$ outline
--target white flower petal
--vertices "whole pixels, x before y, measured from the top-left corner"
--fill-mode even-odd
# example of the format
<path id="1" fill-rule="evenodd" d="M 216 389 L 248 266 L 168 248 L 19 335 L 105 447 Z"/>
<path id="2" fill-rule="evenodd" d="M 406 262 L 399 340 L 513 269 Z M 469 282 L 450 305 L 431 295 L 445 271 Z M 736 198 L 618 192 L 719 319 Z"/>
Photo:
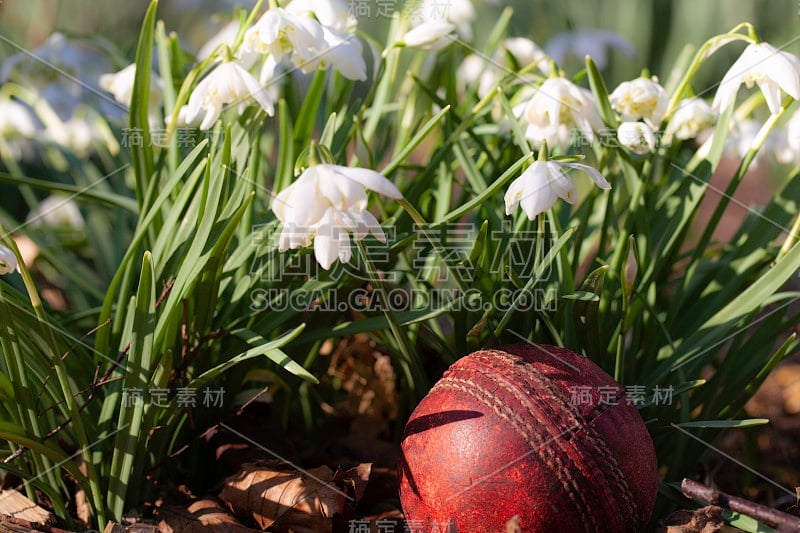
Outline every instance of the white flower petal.
<path id="1" fill-rule="evenodd" d="M 369 169 L 349 167 L 327 164 L 329 165 L 322 165 L 336 173 L 356 182 L 369 189 L 379 193 L 392 199 L 398 200 L 403 198 L 402 194 L 399 190 L 389 179 L 377 172 Z"/>
<path id="2" fill-rule="evenodd" d="M 520 201 L 520 205 L 530 220 L 535 219 L 537 215 L 551 208 L 557 198 L 557 194 L 551 187 L 549 182 L 548 167 L 548 162 L 535 162 L 520 176 L 525 178 L 524 187 Z"/>
<path id="3" fill-rule="evenodd" d="M 435 20 L 433 21 L 425 22 L 407 32 L 402 40 L 407 47 L 416 48 L 428 51 L 436 51 L 442 49 L 455 39 L 452 34 L 456 28 L 454 24 L 441 20 Z"/>
<path id="4" fill-rule="evenodd" d="M 780 112 L 781 104 L 781 90 L 779 84 L 769 78 L 758 79 L 757 83 L 764 97 L 771 114 L 776 114 Z"/>
<path id="5" fill-rule="evenodd" d="M 611 186 L 599 171 L 593 167 L 585 164 L 572 162 L 573 163 L 559 163 L 561 165 L 580 170 L 586 173 L 595 183 L 599 188 L 607 190 L 612 188 Z"/>
<path id="6" fill-rule="evenodd" d="M 370 212 L 365 210 L 362 214 L 362 219 L 365 226 L 374 237 L 381 242 L 384 243 L 386 242 L 386 236 L 380 224 L 376 218 Z"/>
<path id="7" fill-rule="evenodd" d="M 0 243 L 0 275 L 11 273 L 19 269 L 17 258 L 11 250 Z"/>
<path id="8" fill-rule="evenodd" d="M 574 184 L 566 172 L 557 164 L 548 164 L 547 168 L 549 184 L 553 192 L 568 203 L 573 204 L 577 201 L 577 193 Z"/>

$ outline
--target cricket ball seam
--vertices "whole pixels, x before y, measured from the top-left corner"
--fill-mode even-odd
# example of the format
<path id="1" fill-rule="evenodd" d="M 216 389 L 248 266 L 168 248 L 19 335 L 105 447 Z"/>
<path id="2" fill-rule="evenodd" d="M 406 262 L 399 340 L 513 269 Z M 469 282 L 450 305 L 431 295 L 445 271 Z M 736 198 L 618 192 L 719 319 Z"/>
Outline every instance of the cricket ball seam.
<path id="1" fill-rule="evenodd" d="M 517 387 L 502 374 L 479 371 L 486 378 L 512 395 L 521 407 L 527 410 L 531 417 L 540 422 L 550 436 L 550 441 L 569 459 L 571 463 L 582 475 L 584 481 L 593 487 L 592 494 L 597 498 L 605 502 L 605 513 L 608 519 L 618 523 L 619 514 L 613 512 L 616 503 L 612 496 L 612 484 L 625 495 L 628 487 L 613 483 L 605 476 L 607 472 L 619 471 L 618 463 L 603 450 L 598 449 L 596 440 L 593 436 L 593 430 L 587 425 L 588 421 L 582 416 L 575 417 L 565 412 L 563 403 L 546 381 L 548 380 L 536 372 L 533 376 L 544 392 L 549 393 L 551 398 L 558 403 L 561 411 L 551 406 L 548 402 Z M 520 378 L 530 387 L 529 376 L 517 373 L 515 377 Z M 567 427 L 564 431 L 554 434 L 549 428 Z M 626 501 L 629 513 L 635 509 Z M 598 453 L 601 457 L 595 457 L 592 452 Z"/>
<path id="2" fill-rule="evenodd" d="M 575 508 L 581 516 L 587 532 L 597 531 L 597 527 L 590 509 L 588 502 L 569 469 L 565 467 L 563 461 L 547 446 L 548 442 L 541 437 L 533 426 L 512 410 L 507 408 L 503 401 L 487 389 L 469 380 L 446 375 L 437 384 L 433 389 L 452 389 L 468 395 L 490 408 L 494 414 L 509 424 L 520 437 L 524 441 L 537 453 L 541 462 L 549 468 L 555 474 Z M 592 528 L 587 527 L 592 523 Z M 558 439 L 550 439 L 551 442 Z"/>
<path id="3" fill-rule="evenodd" d="M 508 368 L 495 368 L 493 372 L 477 370 L 488 379 L 496 381 L 502 378 L 503 383 L 497 383 L 507 390 L 515 394 L 521 403 L 527 404 L 529 399 L 539 405 L 545 411 L 549 411 L 550 420 L 559 421 L 559 414 L 566 414 L 568 420 L 563 424 L 569 428 L 578 427 L 582 429 L 581 435 L 588 445 L 589 451 L 596 453 L 604 460 L 606 468 L 588 470 L 602 473 L 602 487 L 596 485 L 599 480 L 597 476 L 585 476 L 589 482 L 596 486 L 595 494 L 604 496 L 611 510 L 614 503 L 610 498 L 609 483 L 614 484 L 623 497 L 629 516 L 638 517 L 638 510 L 630 487 L 608 445 L 599 435 L 595 429 L 587 425 L 604 411 L 595 409 L 590 419 L 586 417 L 569 401 L 561 390 L 553 386 L 552 380 L 542 374 L 530 364 L 517 364 L 521 359 L 500 351 L 492 350 L 474 353 L 476 359 L 491 367 L 496 360 L 506 363 Z M 505 377 L 505 373 L 513 373 L 534 390 L 542 389 L 558 402 L 561 413 L 555 410 L 552 406 L 521 390 Z M 584 453 L 577 447 L 572 447 L 585 462 L 590 462 L 600 466 L 592 453 Z M 606 480 L 606 473 L 610 474 L 612 480 Z M 528 406 L 532 416 L 536 416 Z"/>

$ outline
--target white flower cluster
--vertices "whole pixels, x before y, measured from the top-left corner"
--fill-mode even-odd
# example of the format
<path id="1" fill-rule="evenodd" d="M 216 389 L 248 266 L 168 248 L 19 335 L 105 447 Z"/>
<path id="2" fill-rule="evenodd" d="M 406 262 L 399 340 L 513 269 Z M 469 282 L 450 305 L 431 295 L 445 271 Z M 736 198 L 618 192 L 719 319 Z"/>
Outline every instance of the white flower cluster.
<path id="1" fill-rule="evenodd" d="M 617 131 L 617 138 L 622 146 L 637 154 L 643 155 L 654 151 L 656 147 L 656 137 L 655 133 L 659 128 L 668 106 L 668 98 L 664 89 L 655 78 L 642 77 L 621 83 L 610 95 L 610 102 L 614 110 L 621 115 L 622 122 Z"/>
<path id="2" fill-rule="evenodd" d="M 361 44 L 355 35 L 356 21 L 349 13 L 348 5 L 342 0 L 292 0 L 283 8 L 268 9 L 244 34 L 243 42 L 237 50 L 233 50 L 239 30 L 239 23 L 230 23 L 208 41 L 198 52 L 198 58 L 202 60 L 215 56 L 222 59 L 195 88 L 187 104 L 178 111 L 178 125 L 198 124 L 201 130 L 209 130 L 228 106 L 237 106 L 241 113 L 251 98 L 269 115 L 274 114 L 275 86 L 282 68 L 297 69 L 306 74 L 316 70 L 335 68 L 346 78 L 361 81 L 367 78 Z M 100 86 L 111 93 L 119 103 L 129 107 L 135 75 L 135 66 L 131 65 L 114 74 L 106 74 L 100 77 Z M 151 74 L 151 124 L 160 121 L 157 114 L 162 102 L 161 81 L 156 74 Z M 250 71 L 260 61 L 260 74 L 258 79 Z"/>
<path id="3" fill-rule="evenodd" d="M 316 259 L 324 269 L 328 270 L 337 258 L 345 264 L 351 259 L 350 231 L 356 241 L 362 240 L 370 233 L 383 243 L 386 239 L 379 223 L 367 209 L 367 198 L 365 187 L 393 199 L 401 199 L 402 195 L 395 185 L 376 171 L 360 168 L 352 168 L 330 164 L 316 164 L 306 169 L 294 183 L 279 193 L 272 202 L 272 210 L 283 226 L 279 241 L 279 252 L 307 246 L 313 242 Z"/>

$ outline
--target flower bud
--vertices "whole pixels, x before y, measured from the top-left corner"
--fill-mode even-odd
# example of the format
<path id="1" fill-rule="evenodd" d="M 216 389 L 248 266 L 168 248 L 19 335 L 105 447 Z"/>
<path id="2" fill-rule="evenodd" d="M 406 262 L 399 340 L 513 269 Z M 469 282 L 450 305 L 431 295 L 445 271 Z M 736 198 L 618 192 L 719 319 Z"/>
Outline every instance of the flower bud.
<path id="1" fill-rule="evenodd" d="M 619 127 L 617 131 L 617 137 L 622 146 L 637 154 L 643 155 L 652 152 L 655 148 L 656 144 L 656 140 L 654 132 L 647 124 L 640 122 L 624 122 Z"/>

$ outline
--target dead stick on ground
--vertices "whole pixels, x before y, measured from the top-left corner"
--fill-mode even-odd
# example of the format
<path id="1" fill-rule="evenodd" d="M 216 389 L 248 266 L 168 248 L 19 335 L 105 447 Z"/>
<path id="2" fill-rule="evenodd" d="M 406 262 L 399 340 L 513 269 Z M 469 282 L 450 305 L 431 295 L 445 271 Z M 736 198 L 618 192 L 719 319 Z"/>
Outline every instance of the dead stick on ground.
<path id="1" fill-rule="evenodd" d="M 729 495 L 689 479 L 684 479 L 681 486 L 684 495 L 704 502 L 713 505 L 751 517 L 773 528 L 779 528 L 779 531 L 800 531 L 800 518 L 792 516 L 772 508 L 761 505 L 751 501 Z"/>

